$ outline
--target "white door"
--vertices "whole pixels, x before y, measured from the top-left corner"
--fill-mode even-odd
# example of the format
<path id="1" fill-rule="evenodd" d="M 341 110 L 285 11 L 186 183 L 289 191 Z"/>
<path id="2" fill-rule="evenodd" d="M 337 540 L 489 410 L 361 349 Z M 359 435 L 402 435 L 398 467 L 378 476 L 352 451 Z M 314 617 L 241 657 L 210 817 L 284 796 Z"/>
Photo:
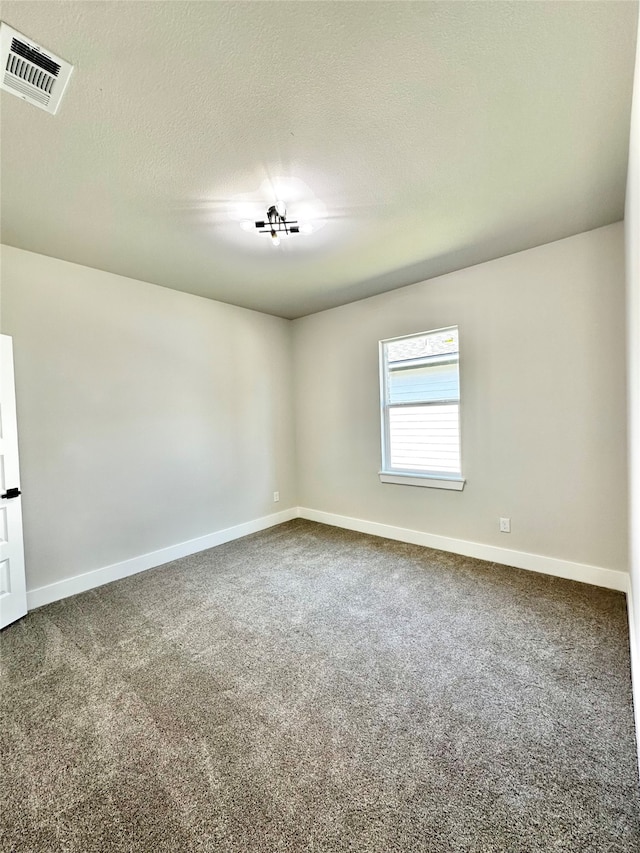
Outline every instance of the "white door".
<path id="1" fill-rule="evenodd" d="M 17 430 L 13 362 L 12 337 L 0 334 L 0 629 L 25 615 L 27 608 L 20 490 Z"/>

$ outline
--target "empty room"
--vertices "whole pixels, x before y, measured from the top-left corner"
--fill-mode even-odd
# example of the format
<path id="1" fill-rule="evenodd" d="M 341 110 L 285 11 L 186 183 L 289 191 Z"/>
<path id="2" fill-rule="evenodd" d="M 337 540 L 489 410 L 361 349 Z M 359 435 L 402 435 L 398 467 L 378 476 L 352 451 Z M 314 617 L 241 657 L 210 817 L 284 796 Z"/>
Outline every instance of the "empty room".
<path id="1" fill-rule="evenodd" d="M 0 851 L 21 853 L 638 853 L 640 838 L 640 75 L 637 0 L 536 0 L 163 2 L 9 1 L 0 5 Z"/>

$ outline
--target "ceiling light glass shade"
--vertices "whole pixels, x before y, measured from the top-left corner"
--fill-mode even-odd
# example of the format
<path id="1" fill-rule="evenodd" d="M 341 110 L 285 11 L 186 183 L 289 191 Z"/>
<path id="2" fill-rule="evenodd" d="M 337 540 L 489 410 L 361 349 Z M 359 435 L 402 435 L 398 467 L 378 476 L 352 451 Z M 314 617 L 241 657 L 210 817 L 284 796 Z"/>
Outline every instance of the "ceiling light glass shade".
<path id="1" fill-rule="evenodd" d="M 271 232 L 271 236 L 273 245 L 277 247 L 278 246 L 280 245 L 280 238 L 276 232 Z"/>
<path id="2" fill-rule="evenodd" d="M 255 232 L 255 221 L 251 220 L 244 220 L 240 222 L 240 226 L 244 231 L 251 232 Z"/>
<path id="3" fill-rule="evenodd" d="M 313 226 L 309 223 L 304 223 L 300 225 L 299 230 L 301 234 L 308 235 L 312 233 L 314 229 L 313 230 Z"/>

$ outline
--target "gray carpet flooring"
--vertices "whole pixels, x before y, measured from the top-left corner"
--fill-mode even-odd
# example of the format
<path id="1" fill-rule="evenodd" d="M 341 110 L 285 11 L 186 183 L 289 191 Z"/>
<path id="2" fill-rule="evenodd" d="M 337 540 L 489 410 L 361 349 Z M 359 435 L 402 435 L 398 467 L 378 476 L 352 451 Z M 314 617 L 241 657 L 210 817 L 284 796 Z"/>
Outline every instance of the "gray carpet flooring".
<path id="1" fill-rule="evenodd" d="M 2 807 L 1 851 L 208 851 L 242 853 L 349 851 L 376 853 L 639 853 L 640 803 L 633 728 L 625 602 L 619 593 L 298 520 L 34 611 L 0 635 L 2 672 Z"/>

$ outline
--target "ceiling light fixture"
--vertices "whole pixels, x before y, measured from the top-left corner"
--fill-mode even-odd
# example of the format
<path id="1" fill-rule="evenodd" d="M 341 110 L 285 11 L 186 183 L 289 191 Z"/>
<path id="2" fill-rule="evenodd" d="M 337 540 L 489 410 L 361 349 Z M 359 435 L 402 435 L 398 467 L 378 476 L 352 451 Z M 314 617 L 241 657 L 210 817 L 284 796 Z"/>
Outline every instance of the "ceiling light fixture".
<path id="1" fill-rule="evenodd" d="M 286 220 L 286 209 L 285 205 L 282 201 L 278 201 L 267 209 L 267 220 L 255 221 L 255 227 L 262 233 L 269 233 L 273 243 L 276 247 L 280 245 L 280 235 L 283 233 L 287 235 L 300 232 L 297 220 Z"/>

